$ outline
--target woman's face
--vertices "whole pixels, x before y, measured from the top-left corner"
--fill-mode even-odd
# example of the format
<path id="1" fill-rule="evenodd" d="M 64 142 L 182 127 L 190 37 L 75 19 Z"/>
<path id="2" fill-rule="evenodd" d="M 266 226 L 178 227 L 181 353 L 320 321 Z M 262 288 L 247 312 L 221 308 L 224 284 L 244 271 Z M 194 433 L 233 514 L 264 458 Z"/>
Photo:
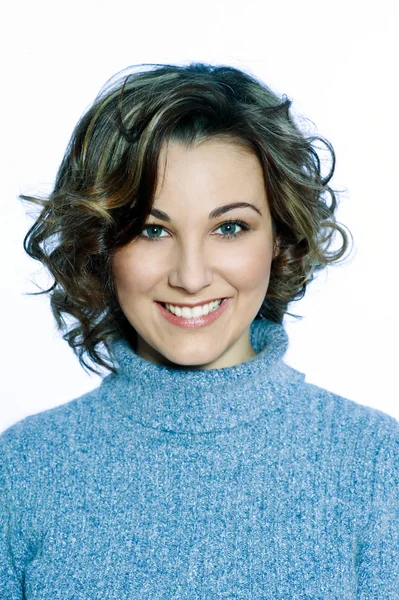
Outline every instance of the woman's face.
<path id="1" fill-rule="evenodd" d="M 152 362 L 210 369 L 236 365 L 256 355 L 250 343 L 250 325 L 260 309 L 268 287 L 273 249 L 272 225 L 261 166 L 255 154 L 233 142 L 215 138 L 190 148 L 171 141 L 160 153 L 158 186 L 152 210 L 141 236 L 116 252 L 113 259 L 113 275 L 118 300 L 124 314 L 137 333 L 137 351 L 140 356 Z M 220 307 L 214 311 L 215 304 L 189 312 L 194 305 L 204 305 L 222 300 Z M 246 202 L 251 206 L 238 206 Z"/>

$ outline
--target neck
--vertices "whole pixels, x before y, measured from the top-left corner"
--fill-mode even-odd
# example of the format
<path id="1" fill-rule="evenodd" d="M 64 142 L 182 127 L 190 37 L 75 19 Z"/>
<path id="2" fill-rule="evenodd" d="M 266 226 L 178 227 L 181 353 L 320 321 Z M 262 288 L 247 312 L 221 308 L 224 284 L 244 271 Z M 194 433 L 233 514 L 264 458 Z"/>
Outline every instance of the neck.
<path id="1" fill-rule="evenodd" d="M 263 319 L 254 321 L 250 326 L 251 345 L 255 354 L 245 361 L 235 366 L 209 370 L 160 365 L 148 361 L 136 353 L 125 339 L 114 341 L 111 346 L 111 355 L 118 373 L 107 376 L 102 383 L 104 398 L 111 410 L 115 410 L 144 427 L 182 434 L 197 434 L 231 428 L 256 419 L 265 411 L 276 409 L 284 400 L 279 382 L 293 377 L 292 370 L 281 360 L 288 346 L 288 338 L 282 326 Z"/>

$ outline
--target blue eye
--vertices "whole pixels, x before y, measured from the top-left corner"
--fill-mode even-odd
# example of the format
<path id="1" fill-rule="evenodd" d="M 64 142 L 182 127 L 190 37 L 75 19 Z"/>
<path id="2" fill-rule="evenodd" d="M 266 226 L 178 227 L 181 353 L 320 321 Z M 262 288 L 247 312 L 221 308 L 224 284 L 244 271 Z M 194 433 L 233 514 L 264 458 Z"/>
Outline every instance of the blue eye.
<path id="1" fill-rule="evenodd" d="M 162 226 L 156 225 L 149 225 L 145 227 L 144 227 L 140 236 L 150 240 L 156 240 L 167 235 L 165 231 Z M 160 235 L 163 231 L 166 235 Z"/>
<path id="2" fill-rule="evenodd" d="M 219 225 L 219 226 L 215 231 L 221 230 L 221 239 L 230 239 L 238 237 L 251 229 L 245 222 L 238 220 L 229 220 Z M 157 241 L 162 238 L 168 237 L 169 233 L 161 226 L 156 224 L 152 224 L 144 227 L 141 232 L 140 237 L 150 241 Z"/>
<path id="3" fill-rule="evenodd" d="M 218 227 L 216 231 L 222 230 L 222 237 L 227 238 L 235 238 L 242 234 L 251 228 L 245 223 L 241 221 L 236 221 L 230 220 L 232 221 L 227 221 L 223 223 Z M 236 228 L 240 228 L 239 232 Z"/>

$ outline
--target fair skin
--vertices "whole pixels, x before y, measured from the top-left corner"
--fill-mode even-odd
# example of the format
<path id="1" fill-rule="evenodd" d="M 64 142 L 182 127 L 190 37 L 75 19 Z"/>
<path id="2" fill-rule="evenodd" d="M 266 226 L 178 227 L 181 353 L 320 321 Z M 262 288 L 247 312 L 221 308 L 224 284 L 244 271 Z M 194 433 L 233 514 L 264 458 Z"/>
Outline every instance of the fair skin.
<path id="1" fill-rule="evenodd" d="M 256 355 L 250 341 L 250 325 L 261 307 L 268 288 L 273 251 L 273 230 L 261 166 L 255 154 L 231 140 L 213 138 L 195 146 L 188 147 L 173 141 L 163 147 L 160 158 L 158 184 L 152 208 L 168 215 L 150 215 L 141 236 L 117 251 L 113 259 L 113 275 L 118 301 L 126 317 L 137 333 L 137 352 L 141 357 L 157 364 L 206 369 L 222 368 L 237 365 Z M 206 326 L 180 327 L 166 319 L 157 303 L 191 306 L 195 304 L 227 298 L 226 307 L 217 319 Z M 236 207 L 210 219 L 210 213 L 219 207 L 244 202 L 253 206 Z M 226 224 L 227 220 L 244 222 L 245 227 L 237 223 Z M 237 237 L 227 237 L 236 232 Z"/>

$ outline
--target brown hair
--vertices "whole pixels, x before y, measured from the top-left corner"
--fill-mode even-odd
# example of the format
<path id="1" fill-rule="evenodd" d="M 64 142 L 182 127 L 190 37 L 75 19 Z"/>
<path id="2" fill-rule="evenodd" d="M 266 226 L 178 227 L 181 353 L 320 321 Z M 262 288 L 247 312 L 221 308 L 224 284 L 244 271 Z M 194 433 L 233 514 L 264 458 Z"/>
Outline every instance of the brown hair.
<path id="1" fill-rule="evenodd" d="M 54 285 L 38 294 L 50 293 L 52 311 L 59 329 L 67 332 L 63 336 L 78 357 L 82 367 L 100 373 L 85 361 L 86 353 L 94 363 L 115 372 L 115 368 L 98 349 L 102 343 L 109 352 L 108 342 L 124 336 L 135 346 L 136 334 L 117 302 L 111 269 L 113 253 L 136 237 L 141 231 L 150 212 L 157 184 L 158 159 L 163 144 L 171 139 L 190 145 L 218 136 L 243 144 L 256 154 L 262 167 L 279 254 L 273 259 L 268 291 L 258 315 L 281 324 L 289 303 L 302 297 L 315 274 L 329 264 L 342 259 L 347 251 L 349 239 L 344 227 L 336 222 L 337 195 L 329 185 L 336 164 L 332 146 L 324 137 L 302 133 L 290 112 L 291 102 L 285 95 L 281 99 L 256 77 L 230 66 L 193 63 L 186 65 L 146 65 L 142 71 L 125 71 L 109 81 L 76 125 L 58 172 L 52 193 L 46 198 L 21 195 L 20 199 L 42 205 L 41 212 L 24 238 L 24 251 L 44 265 L 54 278 Z M 323 144 L 331 160 L 329 172 L 323 176 L 315 141 Z M 69 330 L 63 315 L 71 315 L 77 322 Z M 337 231 L 342 241 L 331 251 L 331 245 Z"/>

